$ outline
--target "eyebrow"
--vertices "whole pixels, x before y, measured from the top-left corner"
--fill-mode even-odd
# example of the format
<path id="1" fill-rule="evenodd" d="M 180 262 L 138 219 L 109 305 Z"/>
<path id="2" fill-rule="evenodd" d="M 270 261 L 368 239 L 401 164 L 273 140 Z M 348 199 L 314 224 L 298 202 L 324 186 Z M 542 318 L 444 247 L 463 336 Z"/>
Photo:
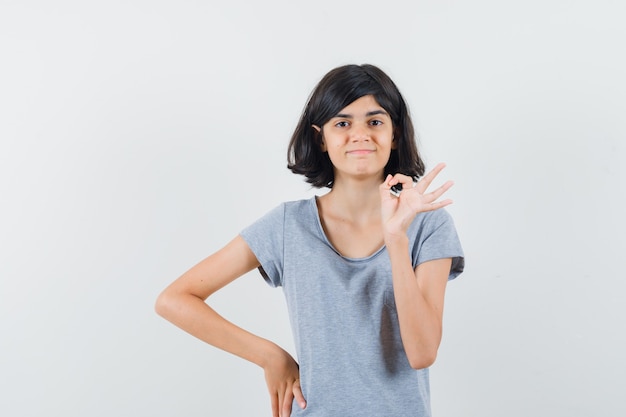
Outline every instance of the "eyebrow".
<path id="1" fill-rule="evenodd" d="M 382 110 L 374 110 L 366 113 L 366 117 L 370 117 L 376 115 L 384 115 L 388 116 L 387 112 L 381 109 Z M 335 115 L 334 118 L 345 118 L 352 119 L 354 116 L 350 114 L 338 113 L 340 114 Z"/>

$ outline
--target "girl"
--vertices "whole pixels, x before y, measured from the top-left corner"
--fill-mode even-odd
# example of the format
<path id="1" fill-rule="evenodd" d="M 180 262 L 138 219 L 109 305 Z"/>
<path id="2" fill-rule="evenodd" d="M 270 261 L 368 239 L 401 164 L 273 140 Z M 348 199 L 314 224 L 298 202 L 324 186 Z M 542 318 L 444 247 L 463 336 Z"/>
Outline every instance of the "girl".
<path id="1" fill-rule="evenodd" d="M 438 199 L 453 185 L 450 180 L 432 192 L 426 190 L 445 165 L 439 164 L 418 182 L 424 173 L 424 165 L 417 150 L 413 127 L 404 99 L 390 77 L 373 65 L 347 65 L 333 69 L 322 78 L 311 95 L 288 146 L 288 168 L 318 188 L 328 187 L 328 193 L 307 200 L 285 202 L 245 229 L 227 245 L 186 272 L 162 292 L 155 305 L 158 314 L 205 342 L 255 363 L 264 369 L 273 416 L 348 417 L 430 416 L 428 367 L 434 362 L 442 335 L 442 318 L 446 283 L 462 272 L 464 265 L 462 249 L 451 217 L 443 208 L 452 202 Z M 210 295 L 256 267 L 271 286 L 283 287 L 293 331 L 298 361 L 276 344 L 247 332 L 222 318 L 205 301 Z"/>

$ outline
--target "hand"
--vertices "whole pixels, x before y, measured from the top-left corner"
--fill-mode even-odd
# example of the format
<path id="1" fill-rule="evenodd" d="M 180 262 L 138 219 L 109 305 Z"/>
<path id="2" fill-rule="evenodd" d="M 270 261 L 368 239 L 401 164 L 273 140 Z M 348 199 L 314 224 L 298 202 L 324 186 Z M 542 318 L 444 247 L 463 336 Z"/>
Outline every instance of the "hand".
<path id="1" fill-rule="evenodd" d="M 403 174 L 389 175 L 380 187 L 382 210 L 382 217 L 385 236 L 405 236 L 407 229 L 417 213 L 431 211 L 444 207 L 452 203 L 452 200 L 448 199 L 441 201 L 435 201 L 440 197 L 453 185 L 453 181 L 448 181 L 434 191 L 427 193 L 426 191 L 434 179 L 445 167 L 445 163 L 440 163 L 415 184 L 412 178 Z M 402 183 L 402 190 L 398 198 L 390 193 L 391 186 Z"/>
<path id="2" fill-rule="evenodd" d="M 298 364 L 295 361 L 287 352 L 281 350 L 280 354 L 272 360 L 264 367 L 266 383 L 270 394 L 273 417 L 287 417 L 291 416 L 292 404 L 294 397 L 302 410 L 306 407 L 306 403 L 300 387 L 299 370 Z"/>

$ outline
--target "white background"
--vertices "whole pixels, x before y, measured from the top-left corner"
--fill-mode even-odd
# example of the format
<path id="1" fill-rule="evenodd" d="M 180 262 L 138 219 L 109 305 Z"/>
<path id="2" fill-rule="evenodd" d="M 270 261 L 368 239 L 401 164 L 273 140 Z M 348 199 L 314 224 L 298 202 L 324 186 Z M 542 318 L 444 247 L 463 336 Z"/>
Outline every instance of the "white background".
<path id="1" fill-rule="evenodd" d="M 262 369 L 198 341 L 157 316 L 152 309 L 156 296 L 169 283 L 278 203 L 319 194 L 286 169 L 286 145 L 311 89 L 327 70 L 346 63 L 377 64 L 395 80 L 410 105 L 428 168 L 442 160 L 449 165 L 442 176 L 454 180 L 452 212 L 466 253 L 466 272 L 449 286 L 441 351 L 431 373 L 435 417 L 624 416 L 625 324 L 623 252 L 626 247 L 624 212 L 626 109 L 626 16 L 621 1 L 457 1 L 453 0 L 395 1 L 56 1 L 0 0 L 0 416 L 270 416 Z M 268 287 L 257 273 L 250 273 L 214 297 L 214 306 L 227 318 L 294 351 L 281 292 Z"/>

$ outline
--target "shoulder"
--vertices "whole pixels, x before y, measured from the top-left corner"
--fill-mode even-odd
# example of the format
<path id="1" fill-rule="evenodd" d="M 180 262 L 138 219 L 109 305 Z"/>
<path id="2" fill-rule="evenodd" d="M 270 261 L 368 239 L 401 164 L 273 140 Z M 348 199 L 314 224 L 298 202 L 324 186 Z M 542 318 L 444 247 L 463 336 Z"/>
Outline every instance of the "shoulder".
<path id="1" fill-rule="evenodd" d="M 308 207 L 315 204 L 316 198 L 317 197 L 311 197 L 311 198 L 296 200 L 292 200 L 283 202 L 281 205 L 287 208 L 293 209 L 297 209 L 301 208 Z"/>
<path id="2" fill-rule="evenodd" d="M 315 196 L 307 199 L 295 200 L 283 202 L 279 207 L 282 207 L 285 219 L 307 220 L 311 220 L 316 215 L 317 209 Z"/>
<path id="3" fill-rule="evenodd" d="M 297 200 L 290 200 L 284 201 L 278 204 L 271 209 L 267 214 L 278 211 L 296 210 L 308 207 L 312 204 L 315 204 L 315 197 L 310 198 Z"/>
<path id="4" fill-rule="evenodd" d="M 294 218 L 299 219 L 306 217 L 305 214 L 309 214 L 313 212 L 312 208 L 315 206 L 315 200 L 314 199 L 309 199 L 286 201 L 275 206 L 264 214 L 258 220 L 253 223 L 253 225 L 261 224 L 269 227 L 273 227 L 284 223 L 290 219 Z"/>
<path id="5" fill-rule="evenodd" d="M 458 239 L 455 225 L 452 217 L 448 211 L 442 208 L 434 211 L 421 213 L 416 216 L 408 231 L 408 235 L 413 238 L 416 242 L 423 241 L 435 236 L 445 240 L 450 239 Z"/>
<path id="6" fill-rule="evenodd" d="M 419 213 L 415 218 L 411 226 L 411 227 L 426 228 L 432 229 L 433 228 L 437 228 L 445 224 L 453 224 L 453 219 L 449 212 L 445 208 L 441 208 L 436 210 L 427 212 Z"/>
<path id="7" fill-rule="evenodd" d="M 444 209 L 439 209 L 434 211 L 420 214 L 415 219 L 409 230 L 409 236 L 413 241 L 413 245 L 412 254 L 414 267 L 426 261 L 444 258 L 452 258 L 452 265 L 449 279 L 452 279 L 462 272 L 464 267 L 464 258 L 462 246 L 452 217 L 449 212 Z"/>

